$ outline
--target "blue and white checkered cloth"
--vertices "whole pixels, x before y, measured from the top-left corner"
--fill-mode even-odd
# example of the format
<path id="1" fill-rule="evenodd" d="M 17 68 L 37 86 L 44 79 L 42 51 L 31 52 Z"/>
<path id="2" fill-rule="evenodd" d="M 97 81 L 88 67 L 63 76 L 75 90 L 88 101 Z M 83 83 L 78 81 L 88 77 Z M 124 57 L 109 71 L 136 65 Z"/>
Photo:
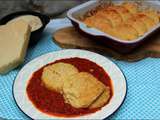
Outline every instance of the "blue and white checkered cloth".
<path id="1" fill-rule="evenodd" d="M 126 98 L 123 104 L 119 109 L 119 110 L 109 117 L 109 119 L 160 119 L 160 59 L 147 58 L 138 62 L 136 62 L 130 63 L 121 61 L 113 60 L 121 69 L 125 75 L 127 79 L 128 89 Z M 22 67 L 19 67 L 8 74 L 4 76 L 0 76 L 0 118 L 21 120 L 22 119 L 29 119 L 17 106 L 13 98 L 12 90 L 12 86 L 15 78 L 18 72 L 21 68 Z M 24 64 L 25 64 L 34 58 L 45 53 L 58 50 L 62 49 L 60 48 L 56 45 L 56 44 L 52 42 L 51 33 L 60 28 L 65 26 L 69 26 L 71 25 L 68 19 L 58 19 L 56 20 L 52 20 L 48 25 L 46 29 L 42 38 L 35 47 L 29 49 L 27 53 L 26 59 Z"/>

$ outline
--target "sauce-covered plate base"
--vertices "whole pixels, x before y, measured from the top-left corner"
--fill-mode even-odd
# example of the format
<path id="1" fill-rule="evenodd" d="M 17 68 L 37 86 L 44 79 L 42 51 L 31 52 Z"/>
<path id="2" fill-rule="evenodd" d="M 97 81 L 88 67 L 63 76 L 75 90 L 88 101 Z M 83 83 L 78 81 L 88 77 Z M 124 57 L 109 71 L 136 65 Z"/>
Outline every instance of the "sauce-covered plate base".
<path id="1" fill-rule="evenodd" d="M 18 106 L 25 114 L 33 119 L 104 119 L 106 118 L 115 112 L 122 104 L 125 98 L 127 89 L 126 81 L 124 76 L 120 69 L 111 61 L 105 57 L 95 53 L 83 50 L 73 49 L 70 49 L 66 50 L 62 50 L 49 53 L 36 58 L 27 64 L 21 69 L 16 78 L 14 82 L 13 88 L 13 92 L 15 100 Z M 101 109 L 97 110 L 94 112 L 90 112 L 89 114 L 85 114 L 73 116 L 60 115 L 48 114 L 47 111 L 38 109 L 39 108 L 39 101 L 37 105 L 37 106 L 32 102 L 28 96 L 27 91 L 27 87 L 30 80 L 31 78 L 33 84 L 33 76 L 37 71 L 42 69 L 45 66 L 53 63 L 57 61 L 62 61 L 67 62 L 68 60 L 72 61 L 69 63 L 74 63 L 79 69 L 80 72 L 84 68 L 87 70 L 85 72 L 89 71 L 86 68 L 88 67 L 83 67 L 82 68 L 82 64 L 77 63 L 71 60 L 77 60 L 77 58 L 87 60 L 83 63 L 89 63 L 89 61 L 91 61 L 99 66 L 107 73 L 108 77 L 106 80 L 111 80 L 112 88 L 112 93 L 111 98 L 108 103 L 104 105 Z M 40 102 L 45 102 L 48 100 L 41 100 L 39 99 Z M 101 75 L 101 73 L 98 69 L 94 71 L 98 71 Z M 94 72 L 95 76 L 99 76 L 96 72 L 96 75 Z M 38 94 L 38 91 L 33 93 Z M 104 82 L 106 81 L 102 80 L 100 81 L 106 83 Z M 58 110 L 54 109 L 52 110 L 56 111 Z M 62 111 L 60 111 L 64 113 L 66 112 Z M 32 98 L 32 94 L 30 94 L 31 96 Z M 81 67 L 78 67 L 80 65 Z M 90 67 L 90 65 L 87 66 Z M 35 100 L 38 101 L 38 99 Z M 92 74 L 92 69 L 91 72 Z M 94 70 L 94 66 L 93 69 Z"/>

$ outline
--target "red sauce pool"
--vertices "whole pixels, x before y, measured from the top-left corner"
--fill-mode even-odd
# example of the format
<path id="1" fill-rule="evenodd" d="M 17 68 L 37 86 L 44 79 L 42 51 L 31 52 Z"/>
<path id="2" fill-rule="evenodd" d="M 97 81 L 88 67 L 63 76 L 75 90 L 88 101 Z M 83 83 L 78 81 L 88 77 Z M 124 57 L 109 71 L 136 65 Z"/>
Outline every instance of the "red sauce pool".
<path id="1" fill-rule="evenodd" d="M 80 109 L 75 108 L 68 104 L 64 102 L 63 96 L 61 94 L 54 91 L 51 91 L 46 88 L 41 81 L 41 77 L 43 70 L 43 68 L 47 66 L 47 65 L 46 65 L 34 73 L 28 83 L 26 91 L 29 98 L 35 107 L 42 112 L 47 114 L 56 116 L 65 117 L 74 117 L 83 115 L 96 112 L 97 111 L 101 109 L 102 108 L 90 109 L 86 108 Z M 109 86 L 111 89 L 111 95 L 110 100 L 113 95 L 111 80 L 107 73 L 104 70 L 104 69 L 95 63 L 86 59 L 79 58 L 75 57 L 76 58 L 71 58 L 58 60 L 50 64 L 47 64 L 49 65 L 60 62 L 69 63 L 73 65 L 78 68 L 79 72 L 88 72 L 95 76 L 96 78 L 107 86 Z M 107 104 L 109 101 L 106 103 Z"/>

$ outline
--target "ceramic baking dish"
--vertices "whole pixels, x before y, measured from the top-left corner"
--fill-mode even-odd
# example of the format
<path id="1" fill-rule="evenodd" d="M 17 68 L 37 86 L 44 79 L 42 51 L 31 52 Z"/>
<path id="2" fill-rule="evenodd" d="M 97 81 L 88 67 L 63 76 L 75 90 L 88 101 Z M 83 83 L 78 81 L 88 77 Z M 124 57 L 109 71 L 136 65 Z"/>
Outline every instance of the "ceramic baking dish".
<path id="1" fill-rule="evenodd" d="M 160 23 L 154 27 L 154 28 L 150 30 L 142 36 L 134 40 L 130 41 L 125 41 L 114 37 L 101 31 L 94 28 L 90 28 L 86 26 L 83 22 L 80 21 L 80 18 L 84 16 L 88 11 L 92 10 L 96 7 L 102 4 L 105 4 L 103 3 L 107 1 L 105 0 L 91 0 L 91 1 L 84 3 L 80 5 L 69 10 L 67 14 L 68 18 L 70 19 L 72 23 L 78 31 L 84 35 L 85 35 L 90 38 L 102 43 L 107 47 L 110 47 L 121 53 L 128 53 L 132 51 L 132 50 L 140 45 L 144 42 L 148 40 L 150 40 L 154 33 L 157 33 L 160 29 Z M 160 8 L 160 1 L 155 1 L 157 0 L 152 1 L 148 1 L 148 0 L 143 2 L 143 6 L 147 6 L 154 7 L 154 9 L 159 10 Z M 117 4 L 124 1 L 118 0 L 112 0 L 113 3 Z"/>

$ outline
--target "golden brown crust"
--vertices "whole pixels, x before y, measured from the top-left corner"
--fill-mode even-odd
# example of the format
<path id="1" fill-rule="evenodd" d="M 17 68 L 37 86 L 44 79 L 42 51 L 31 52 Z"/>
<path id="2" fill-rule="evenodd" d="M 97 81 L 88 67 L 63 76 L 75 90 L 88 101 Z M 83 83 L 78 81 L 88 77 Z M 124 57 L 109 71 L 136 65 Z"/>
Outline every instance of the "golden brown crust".
<path id="1" fill-rule="evenodd" d="M 138 12 L 138 5 L 135 3 L 124 2 L 122 5 L 124 7 L 131 13 L 134 14 Z"/>
<path id="2" fill-rule="evenodd" d="M 68 76 L 68 80 L 64 82 L 63 90 L 63 94 L 65 101 L 73 106 L 73 107 L 78 108 L 87 108 L 93 101 L 97 99 L 98 96 L 102 94 L 105 89 L 103 83 L 102 83 L 99 81 L 92 75 L 86 72 L 81 72 L 76 74 L 75 74 L 69 77 Z"/>
<path id="3" fill-rule="evenodd" d="M 119 6 L 112 5 L 114 6 L 110 6 L 105 9 L 111 10 L 115 10 L 118 14 L 119 12 L 119 14 L 123 20 L 124 21 L 125 21 L 131 17 L 132 17 L 132 15 L 125 7 L 121 6 L 117 5 Z"/>
<path id="4" fill-rule="evenodd" d="M 104 21 L 103 17 L 104 19 L 103 15 L 97 14 L 97 15 L 90 17 L 83 22 L 89 27 L 93 27 L 97 29 L 102 31 L 103 32 L 107 33 L 112 34 L 113 30 L 112 24 L 110 20 L 106 19 Z"/>
<path id="5" fill-rule="evenodd" d="M 136 39 L 144 34 L 151 29 L 157 24 L 160 22 L 158 12 L 154 10 L 140 10 L 138 7 L 138 5 L 139 4 L 126 2 L 119 5 L 113 5 L 115 4 L 103 6 L 101 8 L 99 7 L 97 11 L 89 17 L 87 17 L 84 19 L 84 23 L 86 23 L 89 27 L 93 27 L 110 35 L 114 37 L 118 38 L 122 40 L 132 40 Z"/>
<path id="6" fill-rule="evenodd" d="M 157 11 L 152 9 L 148 10 L 146 10 L 142 12 L 144 14 L 153 20 L 154 20 L 155 24 L 158 24 L 159 22 L 159 16 Z"/>
<path id="7" fill-rule="evenodd" d="M 131 25 L 138 33 L 140 37 L 141 36 L 145 34 L 145 31 L 146 33 L 148 29 L 147 28 L 146 24 L 143 24 L 145 23 L 141 20 L 136 19 L 136 18 L 133 17 L 127 20 L 127 24 Z"/>
<path id="8" fill-rule="evenodd" d="M 109 87 L 105 87 L 105 89 L 103 93 L 89 106 L 90 109 L 94 108 L 98 108 L 104 106 L 108 101 L 110 97 L 110 88 Z"/>
<path id="9" fill-rule="evenodd" d="M 154 21 L 154 20 L 142 13 L 138 13 L 134 15 L 135 19 L 142 20 L 145 25 L 146 25 L 147 29 L 148 30 L 152 29 L 156 24 Z"/>
<path id="10" fill-rule="evenodd" d="M 138 37 L 138 33 L 131 25 L 127 24 L 122 24 L 120 25 L 116 27 L 115 27 L 114 31 L 115 29 L 114 35 L 112 35 L 123 40 L 129 40 L 127 41 L 135 39 Z"/>
<path id="11" fill-rule="evenodd" d="M 56 63 L 52 65 L 50 65 L 44 68 L 43 71 L 41 79 L 42 77 L 42 81 L 48 89 L 57 91 L 58 92 L 62 92 L 63 83 L 66 78 L 70 75 L 77 73 L 78 73 L 78 69 L 72 65 L 70 64 L 59 62 L 61 63 Z"/>
<path id="12" fill-rule="evenodd" d="M 123 21 L 121 17 L 117 11 L 113 10 L 103 10 L 105 11 L 101 11 L 97 12 L 96 16 L 98 14 L 104 14 L 105 17 L 103 18 L 110 20 L 112 24 L 112 26 L 116 26 L 121 24 Z M 98 19 L 98 18 L 97 17 L 97 19 Z"/>

